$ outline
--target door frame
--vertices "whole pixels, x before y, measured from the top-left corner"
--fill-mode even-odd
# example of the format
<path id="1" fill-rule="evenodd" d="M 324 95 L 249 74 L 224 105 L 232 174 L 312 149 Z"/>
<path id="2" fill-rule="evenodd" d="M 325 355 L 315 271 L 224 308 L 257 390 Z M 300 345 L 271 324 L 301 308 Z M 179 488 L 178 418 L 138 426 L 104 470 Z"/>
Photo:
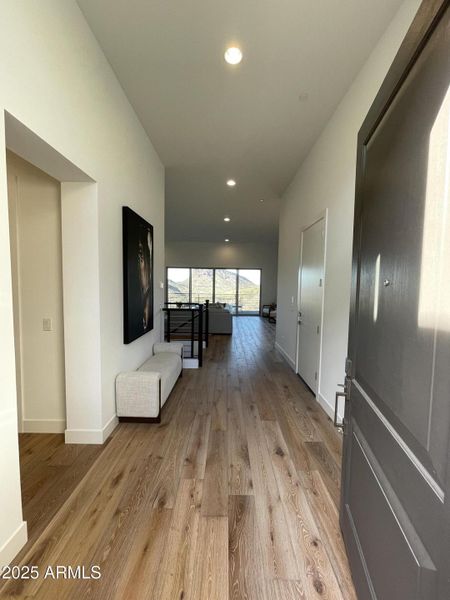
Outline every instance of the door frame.
<path id="1" fill-rule="evenodd" d="M 328 230 L 328 207 L 315 216 L 309 223 L 300 230 L 299 265 L 297 275 L 297 310 L 296 319 L 297 323 L 296 334 L 296 346 L 295 373 L 301 377 L 299 370 L 299 335 L 300 325 L 298 319 L 301 302 L 301 272 L 303 264 L 303 248 L 304 232 L 322 220 L 324 221 L 324 235 L 323 258 L 323 282 L 322 291 L 321 314 L 320 325 L 319 348 L 319 357 L 317 375 L 317 382 L 316 399 L 322 404 L 321 399 L 321 382 L 322 360 L 323 339 L 324 305 L 326 281 L 326 269 Z"/>
<path id="2" fill-rule="evenodd" d="M 64 338 L 65 324 L 64 318 L 63 267 L 62 202 L 61 183 L 46 172 L 6 148 L 10 243 L 14 333 L 16 381 L 17 403 L 18 432 L 34 434 L 61 434 L 65 432 L 67 424 L 66 373 L 66 359 Z M 25 178 L 31 174 L 33 181 L 38 177 L 40 183 L 44 176 L 48 178 L 47 183 L 53 181 L 53 185 L 58 195 L 57 205 L 59 230 L 59 246 L 58 259 L 60 263 L 60 279 L 58 287 L 61 303 L 61 338 L 62 346 L 59 354 L 62 358 L 61 370 L 62 380 L 61 394 L 63 399 L 64 418 L 55 418 L 53 410 L 44 418 L 27 418 L 27 409 L 31 408 L 24 395 L 25 381 L 27 374 L 24 357 L 24 335 L 26 331 L 23 322 L 23 304 L 24 300 L 23 285 L 28 280 L 22 278 L 22 267 L 24 263 L 20 247 L 21 231 L 21 214 L 19 208 L 21 198 L 23 168 L 26 172 Z M 14 181 L 14 189 L 9 189 L 10 176 Z M 14 194 L 14 198 L 10 198 L 10 192 Z M 36 174 L 38 168 L 41 175 Z"/>
<path id="3" fill-rule="evenodd" d="M 423 0 L 413 21 L 375 98 L 359 131 L 357 141 L 355 200 L 353 238 L 352 273 L 348 349 L 348 356 L 345 367 L 346 375 L 346 387 L 348 391 L 355 376 L 354 370 L 356 350 L 356 341 L 357 309 L 359 293 L 359 278 L 358 273 L 360 264 L 361 232 L 363 201 L 363 182 L 366 144 L 388 110 L 393 99 L 406 79 L 445 11 L 450 6 L 450 0 Z M 444 489 L 445 495 L 444 513 L 445 517 L 445 529 L 442 536 L 442 550 L 440 554 L 440 561 L 437 566 L 441 575 L 448 570 L 448 556 L 450 552 L 450 461 L 449 461 Z M 345 404 L 343 452 L 343 465 L 351 461 L 352 415 L 352 404 L 348 395 Z M 349 469 L 345 469 L 345 477 L 341 482 L 340 523 L 349 556 L 355 560 L 358 550 L 347 543 L 350 538 L 345 525 L 345 491 L 348 487 L 350 474 Z M 450 593 L 450 581 L 448 577 L 441 577 L 438 582 L 438 598 L 448 598 Z M 355 581 L 358 587 L 362 582 Z"/>
<path id="4" fill-rule="evenodd" d="M 63 311 L 66 412 L 64 425 L 59 419 L 54 425 L 51 420 L 40 423 L 32 430 L 36 433 L 53 428 L 54 433 L 65 433 L 65 443 L 103 444 L 116 424 L 116 416 L 103 427 L 101 419 L 101 360 L 99 264 L 98 199 L 98 186 L 96 181 L 35 133 L 32 129 L 5 109 L 0 115 L 5 134 L 3 145 L 5 181 L 7 176 L 5 148 L 61 183 L 62 284 L 63 288 Z M 14 322 L 14 309 L 11 296 L 10 315 L 12 326 Z M 84 250 L 80 252 L 80 231 Z M 87 351 L 85 339 L 91 340 Z M 12 249 L 8 243 L 9 261 Z M 16 431 L 20 430 L 18 421 Z"/>

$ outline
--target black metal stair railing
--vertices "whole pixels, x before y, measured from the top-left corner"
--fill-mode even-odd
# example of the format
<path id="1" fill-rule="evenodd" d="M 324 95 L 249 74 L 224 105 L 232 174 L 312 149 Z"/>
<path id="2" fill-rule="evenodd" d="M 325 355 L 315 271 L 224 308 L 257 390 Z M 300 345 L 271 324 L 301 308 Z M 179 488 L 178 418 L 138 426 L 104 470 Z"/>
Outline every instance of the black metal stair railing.
<path id="1" fill-rule="evenodd" d="M 168 302 L 164 304 L 163 310 L 165 315 L 164 324 L 165 340 L 169 342 L 172 341 L 179 341 L 183 343 L 184 347 L 184 356 L 187 358 L 197 358 L 200 368 L 203 362 L 203 342 L 208 347 L 209 329 L 209 303 L 207 300 L 205 304 L 178 302 Z"/>

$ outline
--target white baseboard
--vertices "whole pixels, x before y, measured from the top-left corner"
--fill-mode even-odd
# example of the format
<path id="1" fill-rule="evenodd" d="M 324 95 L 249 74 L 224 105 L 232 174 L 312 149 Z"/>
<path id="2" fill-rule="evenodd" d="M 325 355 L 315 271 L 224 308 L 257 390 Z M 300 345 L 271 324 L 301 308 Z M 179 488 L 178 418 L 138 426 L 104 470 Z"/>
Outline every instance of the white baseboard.
<path id="1" fill-rule="evenodd" d="M 192 358 L 184 358 L 183 361 L 183 368 L 186 369 L 198 369 L 199 367 L 198 359 Z"/>
<path id="2" fill-rule="evenodd" d="M 65 433 L 66 423 L 64 419 L 23 419 L 22 424 L 22 433 Z"/>
<path id="3" fill-rule="evenodd" d="M 275 346 L 278 351 L 280 352 L 283 357 L 288 363 L 291 368 L 295 371 L 296 365 L 295 366 L 295 361 L 282 347 L 278 342 L 275 342 Z"/>
<path id="4" fill-rule="evenodd" d="M 9 564 L 17 555 L 26 543 L 28 539 L 27 529 L 27 525 L 26 521 L 22 521 L 18 528 L 13 533 L 7 541 L 0 547 L 0 568 Z"/>
<path id="5" fill-rule="evenodd" d="M 103 443 L 106 441 L 117 426 L 119 422 L 118 419 L 117 415 L 113 415 L 103 428 Z"/>
<path id="6" fill-rule="evenodd" d="M 318 402 L 323 409 L 332 420 L 334 419 L 334 406 L 329 403 L 320 392 L 316 395 L 316 398 Z"/>
<path id="7" fill-rule="evenodd" d="M 65 444 L 103 444 L 107 439 L 118 424 L 118 419 L 115 414 L 102 429 L 65 429 Z"/>
<path id="8" fill-rule="evenodd" d="M 333 421 L 334 418 L 334 405 L 329 403 L 319 391 L 316 396 L 316 400 L 326 413 Z M 295 360 L 292 359 L 289 355 L 278 342 L 275 342 L 275 346 L 276 348 L 294 371 L 296 370 Z M 340 409 L 338 413 L 340 421 L 343 417 Z"/>

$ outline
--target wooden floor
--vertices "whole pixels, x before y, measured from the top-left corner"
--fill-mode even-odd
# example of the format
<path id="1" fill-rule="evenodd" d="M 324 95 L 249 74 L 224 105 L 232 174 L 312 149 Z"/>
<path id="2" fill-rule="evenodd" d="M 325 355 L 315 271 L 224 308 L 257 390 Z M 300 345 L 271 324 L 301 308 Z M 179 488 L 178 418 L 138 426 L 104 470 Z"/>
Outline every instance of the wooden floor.
<path id="1" fill-rule="evenodd" d="M 27 434 L 19 434 L 22 497 L 24 518 L 27 522 L 29 545 L 35 542 L 64 503 L 70 496 L 105 447 L 98 445 L 65 445 L 64 440 L 64 434 Z"/>
<path id="2" fill-rule="evenodd" d="M 243 317 L 235 319 L 233 336 L 212 336 L 203 369 L 185 371 L 164 408 L 162 424 L 120 424 L 105 447 L 61 446 L 54 436 L 43 436 L 40 445 L 30 436 L 22 442 L 24 512 L 29 521 L 31 539 L 18 558 L 21 564 L 38 565 L 41 576 L 35 580 L 10 581 L 1 589 L 0 598 L 78 599 L 235 600 L 356 599 L 338 524 L 341 438 L 313 397 L 274 349 L 274 326 L 259 318 Z M 84 566 L 86 575 L 93 564 L 101 567 L 102 579 L 55 580 L 42 577 L 48 565 Z"/>

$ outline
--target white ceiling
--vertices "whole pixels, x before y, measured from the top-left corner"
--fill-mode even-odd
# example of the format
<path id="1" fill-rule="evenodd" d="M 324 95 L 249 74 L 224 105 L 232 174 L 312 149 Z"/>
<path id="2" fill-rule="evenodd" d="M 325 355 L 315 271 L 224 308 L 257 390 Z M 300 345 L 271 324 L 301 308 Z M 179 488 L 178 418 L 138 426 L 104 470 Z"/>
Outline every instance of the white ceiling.
<path id="1" fill-rule="evenodd" d="M 226 235 L 234 241 L 275 241 L 278 230 L 279 198 L 299 167 L 301 161 L 401 4 L 399 0 L 77 0 L 166 168 L 166 237 L 171 240 L 223 241 Z M 241 65 L 231 68 L 222 58 L 228 45 L 239 45 L 245 54 Z M 230 176 L 237 180 L 237 186 L 232 190 L 224 184 Z M 232 223 L 224 224 L 224 214 L 230 215 Z"/>

